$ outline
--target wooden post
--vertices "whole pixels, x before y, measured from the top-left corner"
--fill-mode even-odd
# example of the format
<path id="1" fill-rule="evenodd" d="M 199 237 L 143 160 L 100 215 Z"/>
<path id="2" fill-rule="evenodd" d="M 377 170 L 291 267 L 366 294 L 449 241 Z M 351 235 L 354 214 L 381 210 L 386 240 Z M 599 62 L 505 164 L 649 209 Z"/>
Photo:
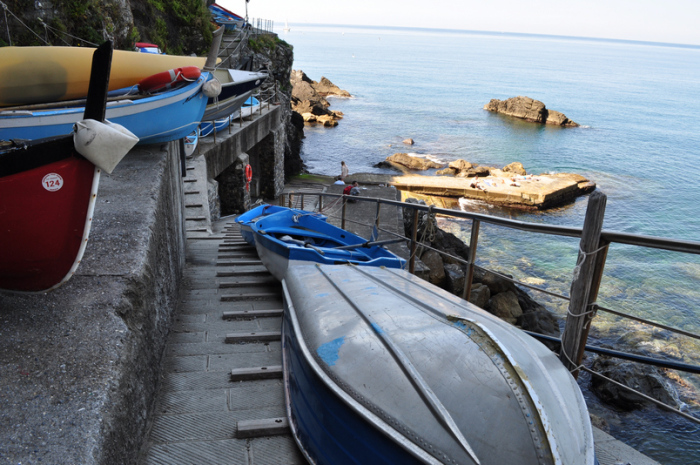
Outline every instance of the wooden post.
<path id="1" fill-rule="evenodd" d="M 580 244 L 580 249 L 570 291 L 570 300 L 560 354 L 560 359 L 576 379 L 579 370 L 575 369 L 581 364 L 588 331 L 588 326 L 591 319 L 590 304 L 594 302 L 602 274 L 602 267 L 599 263 L 601 250 L 601 242 L 600 238 L 607 199 L 606 195 L 599 191 L 594 191 L 589 198 Z"/>
<path id="2" fill-rule="evenodd" d="M 292 208 L 293 197 L 293 193 L 290 192 L 288 195 L 288 208 Z"/>
<path id="3" fill-rule="evenodd" d="M 372 240 L 376 240 L 377 239 L 379 235 L 380 213 L 381 204 L 377 198 L 377 204 L 375 220 L 375 227 L 371 235 Z M 376 235 L 375 237 L 375 233 L 376 231 Z"/>
<path id="4" fill-rule="evenodd" d="M 346 217 L 346 202 L 345 195 L 343 195 L 342 215 L 341 222 L 341 229 L 345 229 Z"/>
<path id="5" fill-rule="evenodd" d="M 318 210 L 320 213 L 323 209 L 323 196 L 324 195 L 320 194 L 318 196 Z"/>
<path id="6" fill-rule="evenodd" d="M 472 226 L 469 247 L 467 269 L 465 275 L 465 285 L 462 298 L 468 301 L 470 297 L 474 272 L 474 265 L 479 234 L 480 224 L 479 220 L 474 219 L 472 222 Z"/>
<path id="7" fill-rule="evenodd" d="M 413 217 L 411 238 L 411 242 L 409 264 L 409 273 L 415 274 L 415 258 L 417 246 L 417 236 L 418 216 L 419 212 L 417 208 L 413 208 Z"/>
<path id="8" fill-rule="evenodd" d="M 300 194 L 301 200 L 301 210 L 304 210 L 304 194 L 302 193 Z"/>

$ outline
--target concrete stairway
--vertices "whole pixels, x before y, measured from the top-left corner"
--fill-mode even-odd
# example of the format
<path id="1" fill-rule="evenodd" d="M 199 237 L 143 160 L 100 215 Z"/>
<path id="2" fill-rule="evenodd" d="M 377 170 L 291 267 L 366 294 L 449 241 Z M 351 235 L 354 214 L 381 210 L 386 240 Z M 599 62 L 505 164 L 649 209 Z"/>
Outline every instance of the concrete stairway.
<path id="1" fill-rule="evenodd" d="M 286 416 L 281 367 L 282 362 L 280 337 L 282 307 L 281 286 L 261 264 L 254 249 L 242 240 L 236 226 L 219 221 L 211 226 L 215 233 L 204 237 L 200 231 L 189 232 L 186 267 L 180 301 L 166 347 L 161 384 L 157 400 L 155 418 L 142 458 L 142 464 L 301 464 L 305 462 L 289 432 Z"/>

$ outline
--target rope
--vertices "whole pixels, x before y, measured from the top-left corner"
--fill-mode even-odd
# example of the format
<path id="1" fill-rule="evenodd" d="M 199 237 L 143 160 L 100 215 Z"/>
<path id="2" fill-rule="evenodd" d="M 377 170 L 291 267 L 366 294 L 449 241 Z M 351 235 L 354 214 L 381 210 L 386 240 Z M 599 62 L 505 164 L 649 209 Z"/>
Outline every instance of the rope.
<path id="1" fill-rule="evenodd" d="M 580 256 L 579 254 L 580 263 L 577 259 L 577 263 L 574 269 L 573 278 L 574 281 L 578 279 L 580 272 L 581 267 L 589 255 L 594 255 L 607 247 L 607 244 L 591 252 L 586 253 L 582 249 L 580 243 L 579 245 Z"/>
<path id="2" fill-rule="evenodd" d="M 2 6 L 3 10 L 7 33 L 9 45 L 12 46 L 12 42 L 9 29 L 9 23 L 7 19 L 7 13 L 8 9 L 6 5 L 2 2 L 0 0 L 0 5 Z"/>
<path id="3" fill-rule="evenodd" d="M 5 12 L 9 12 L 18 22 L 33 34 L 41 41 L 42 41 L 48 45 L 49 45 L 47 41 L 46 41 L 42 38 L 34 31 L 28 26 L 7 7 L 4 3 L 0 2 L 2 5 L 3 9 Z M 8 39 L 9 37 L 9 24 L 8 24 L 6 15 L 5 14 L 5 19 L 7 27 L 8 33 Z M 10 41 L 10 45 L 12 45 L 11 40 Z"/>

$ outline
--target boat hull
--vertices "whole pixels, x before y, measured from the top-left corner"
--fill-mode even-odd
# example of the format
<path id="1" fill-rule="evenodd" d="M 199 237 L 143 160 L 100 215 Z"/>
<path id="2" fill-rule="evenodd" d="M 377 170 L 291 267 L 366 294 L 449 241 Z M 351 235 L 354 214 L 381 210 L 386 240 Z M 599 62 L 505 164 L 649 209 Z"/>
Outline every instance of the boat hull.
<path id="1" fill-rule="evenodd" d="M 202 86 L 209 77 L 208 73 L 203 73 L 198 80 L 181 88 L 137 100 L 126 97 L 122 100 L 108 103 L 106 111 L 106 119 L 123 126 L 139 138 L 139 145 L 159 143 L 180 139 L 190 134 L 197 128 L 205 110 L 207 99 L 201 91 Z M 24 111 L 14 111 L 10 110 L 0 111 L 0 140 L 21 139 L 31 140 L 63 135 L 71 133 L 74 124 L 82 118 L 84 107 L 71 107 L 46 110 Z"/>
<path id="2" fill-rule="evenodd" d="M 265 216 L 287 210 L 287 207 L 265 204 L 254 208 L 236 217 L 235 222 L 239 224 L 241 235 L 248 244 L 255 245 L 255 236 L 251 226 L 252 223 Z"/>
<path id="3" fill-rule="evenodd" d="M 218 69 L 213 72 L 215 77 L 221 84 L 221 92 L 217 97 L 209 99 L 207 105 L 202 121 L 211 121 L 229 116 L 238 110 L 253 93 L 257 89 L 262 85 L 263 81 L 267 78 L 266 74 L 253 72 L 227 69 Z"/>
<path id="4" fill-rule="evenodd" d="M 31 104 L 83 98 L 87 95 L 94 48 L 84 47 L 50 47 L 0 47 L 0 106 Z M 114 50 L 109 81 L 109 91 L 135 85 L 143 78 L 168 70 L 188 66 L 195 66 L 202 68 L 207 58 L 180 56 L 145 54 L 138 52 Z"/>
<path id="5" fill-rule="evenodd" d="M 585 403 L 574 379 L 551 351 L 521 331 L 478 308 L 402 270 L 346 266 L 301 266 L 288 273 L 283 281 L 285 312 L 283 331 L 283 350 L 288 414 L 297 442 L 313 464 L 369 463 L 442 463 L 494 465 L 515 463 L 524 465 L 545 464 L 589 465 L 595 464 L 592 430 Z M 392 456 L 386 441 L 403 450 L 400 455 Z"/>
<path id="6" fill-rule="evenodd" d="M 310 265 L 315 263 L 328 264 L 354 264 L 359 266 L 401 268 L 405 266 L 405 261 L 382 247 L 375 245 L 366 248 L 360 246 L 367 241 L 361 237 L 330 224 L 313 214 L 288 209 L 265 217 L 251 224 L 251 228 L 255 234 L 255 244 L 259 257 L 270 273 L 281 281 L 289 269 L 296 265 Z M 339 249 L 349 245 L 359 245 L 351 249 Z"/>
<path id="7" fill-rule="evenodd" d="M 87 242 L 99 181 L 99 170 L 87 160 L 74 153 L 66 158 L 12 174 L 0 176 L 0 249 L 0 289 L 27 292 L 44 292 L 57 287 L 70 278 L 80 261 Z M 72 144 L 72 137 L 65 142 Z"/>
<path id="8" fill-rule="evenodd" d="M 389 437 L 378 433 L 376 429 L 366 422 L 346 403 L 339 398 L 337 391 L 329 387 L 318 369 L 312 368 L 313 358 L 303 354 L 307 349 L 294 330 L 296 318 L 294 314 L 286 308 L 283 324 L 283 357 L 285 393 L 287 414 L 293 434 L 307 460 L 311 463 L 317 464 L 356 465 L 357 463 L 379 465 L 403 464 L 407 465 L 424 463 Z M 347 448 L 344 444 L 352 444 L 352 448 Z"/>

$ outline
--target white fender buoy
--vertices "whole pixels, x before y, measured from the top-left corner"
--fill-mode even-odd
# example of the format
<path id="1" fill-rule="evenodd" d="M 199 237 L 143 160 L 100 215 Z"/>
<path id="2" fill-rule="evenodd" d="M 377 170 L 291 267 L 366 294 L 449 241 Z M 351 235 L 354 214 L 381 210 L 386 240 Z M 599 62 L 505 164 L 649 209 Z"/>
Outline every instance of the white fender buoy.
<path id="1" fill-rule="evenodd" d="M 87 119 L 75 123 L 73 137 L 75 150 L 99 168 L 111 174 L 113 170 L 122 159 L 138 142 L 139 138 L 122 126 L 108 121 L 103 123 L 92 119 Z"/>

